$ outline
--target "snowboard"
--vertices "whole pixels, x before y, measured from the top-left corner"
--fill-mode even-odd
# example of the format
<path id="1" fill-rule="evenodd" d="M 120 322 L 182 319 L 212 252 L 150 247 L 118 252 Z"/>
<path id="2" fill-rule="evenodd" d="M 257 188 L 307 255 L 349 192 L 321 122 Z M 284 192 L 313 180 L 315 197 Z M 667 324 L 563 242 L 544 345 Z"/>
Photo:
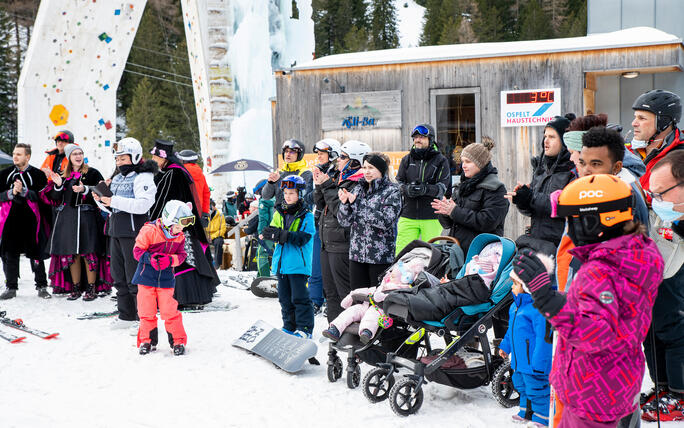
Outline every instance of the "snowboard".
<path id="1" fill-rule="evenodd" d="M 284 332 L 270 325 L 262 320 L 258 320 L 237 339 L 231 345 L 247 350 L 248 352 L 256 354 L 270 361 L 283 370 L 290 373 L 295 373 L 301 370 L 306 362 L 317 354 L 317 346 L 312 340 L 300 338 Z"/>
<path id="2" fill-rule="evenodd" d="M 259 277 L 255 278 L 251 285 L 250 289 L 255 296 L 265 298 L 277 298 L 278 294 L 277 287 L 278 281 L 276 277 Z"/>

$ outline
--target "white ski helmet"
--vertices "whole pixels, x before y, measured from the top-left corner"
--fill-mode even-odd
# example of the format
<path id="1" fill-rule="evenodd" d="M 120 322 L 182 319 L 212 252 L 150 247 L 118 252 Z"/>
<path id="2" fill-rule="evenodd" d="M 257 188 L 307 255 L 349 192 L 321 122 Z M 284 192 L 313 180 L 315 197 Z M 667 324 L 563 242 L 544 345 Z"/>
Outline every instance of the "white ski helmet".
<path id="1" fill-rule="evenodd" d="M 339 156 L 341 148 L 339 141 L 335 139 L 330 138 L 326 138 L 321 140 L 316 143 L 313 149 L 314 153 L 323 152 L 327 152 L 329 156 L 329 161 L 335 160 Z"/>
<path id="2" fill-rule="evenodd" d="M 343 144 L 341 148 L 341 152 L 346 154 L 350 159 L 358 161 L 359 165 L 362 165 L 364 156 L 368 153 L 371 152 L 371 148 L 367 144 L 357 140 L 348 140 Z"/>
<path id="3" fill-rule="evenodd" d="M 188 202 L 187 204 L 177 200 L 169 200 L 165 205 L 162 211 L 161 218 L 162 222 L 166 227 L 170 227 L 175 224 L 180 224 L 184 227 L 194 224 L 194 216 L 192 212 L 192 203 Z"/>
<path id="4" fill-rule="evenodd" d="M 128 154 L 131 156 L 132 164 L 137 165 L 141 161 L 142 157 L 142 147 L 139 141 L 132 137 L 126 137 L 114 143 L 113 149 L 114 151 L 114 155 L 117 156 Z"/>

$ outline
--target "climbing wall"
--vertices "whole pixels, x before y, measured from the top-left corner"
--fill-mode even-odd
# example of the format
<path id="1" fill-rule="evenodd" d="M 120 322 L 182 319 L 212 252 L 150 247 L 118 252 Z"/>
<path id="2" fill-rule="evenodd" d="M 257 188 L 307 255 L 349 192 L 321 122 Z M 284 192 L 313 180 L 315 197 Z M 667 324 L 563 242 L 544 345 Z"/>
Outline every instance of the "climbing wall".
<path id="1" fill-rule="evenodd" d="M 40 5 L 33 32 L 18 85 L 18 141 L 31 144 L 33 148 L 32 164 L 38 166 L 43 162 L 46 150 L 54 148 L 53 136 L 59 131 L 66 129 L 73 132 L 77 143 L 83 147 L 88 163 L 98 169 L 106 176 L 113 170 L 114 163 L 111 144 L 116 140 L 116 92 L 147 0 L 43 0 Z"/>

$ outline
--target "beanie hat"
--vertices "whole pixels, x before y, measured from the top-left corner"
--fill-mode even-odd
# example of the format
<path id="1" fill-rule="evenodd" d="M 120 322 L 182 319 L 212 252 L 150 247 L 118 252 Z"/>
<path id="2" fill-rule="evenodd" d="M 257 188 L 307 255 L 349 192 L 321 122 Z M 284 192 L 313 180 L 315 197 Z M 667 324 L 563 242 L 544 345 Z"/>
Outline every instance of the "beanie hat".
<path id="1" fill-rule="evenodd" d="M 569 117 L 575 118 L 575 115 L 571 113 L 567 113 L 565 117 L 561 116 L 557 116 L 551 121 L 546 124 L 545 128 L 550 127 L 556 130 L 562 142 L 565 144 L 564 141 L 563 136 L 566 130 L 570 125 L 571 120 Z"/>
<path id="2" fill-rule="evenodd" d="M 386 161 L 379 154 L 375 153 L 370 153 L 363 158 L 363 162 L 368 162 L 380 171 L 383 177 L 386 176 L 388 169 L 388 165 Z"/>
<path id="3" fill-rule="evenodd" d="M 571 150 L 577 151 L 581 151 L 582 147 L 582 137 L 587 131 L 568 131 L 563 135 L 563 139 L 567 148 Z"/>
<path id="4" fill-rule="evenodd" d="M 467 158 L 472 162 L 480 169 L 484 168 L 491 160 L 491 155 L 490 151 L 493 147 L 493 140 L 487 136 L 482 138 L 483 143 L 471 143 L 464 148 L 461 153 L 461 158 Z"/>
<path id="5" fill-rule="evenodd" d="M 68 160 L 70 157 L 70 156 L 74 150 L 80 150 L 82 151 L 81 147 L 75 144 L 67 144 L 64 148 L 65 156 Z"/>

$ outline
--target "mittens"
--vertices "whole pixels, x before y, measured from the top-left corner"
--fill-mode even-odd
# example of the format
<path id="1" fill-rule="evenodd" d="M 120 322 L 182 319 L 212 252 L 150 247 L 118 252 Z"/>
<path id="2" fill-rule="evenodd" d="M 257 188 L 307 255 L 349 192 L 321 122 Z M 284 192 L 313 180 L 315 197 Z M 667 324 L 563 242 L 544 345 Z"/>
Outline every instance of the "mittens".
<path id="1" fill-rule="evenodd" d="M 171 266 L 172 260 L 170 256 L 166 254 L 160 253 L 154 253 L 151 258 L 150 263 L 152 267 L 156 270 L 161 271 L 166 269 Z"/>
<path id="2" fill-rule="evenodd" d="M 515 196 L 513 196 L 512 201 L 515 205 L 524 208 L 526 208 L 530 206 L 532 198 L 532 190 L 526 185 L 524 185 L 518 189 Z"/>
<path id="3" fill-rule="evenodd" d="M 514 258 L 513 267 L 515 273 L 525 285 L 523 287 L 526 292 L 530 293 L 534 301 L 533 306 L 539 310 L 545 317 L 550 318 L 554 316 L 561 310 L 565 303 L 566 297 L 552 288 L 552 281 L 542 261 L 537 257 L 536 253 L 529 249 L 524 249 Z"/>

